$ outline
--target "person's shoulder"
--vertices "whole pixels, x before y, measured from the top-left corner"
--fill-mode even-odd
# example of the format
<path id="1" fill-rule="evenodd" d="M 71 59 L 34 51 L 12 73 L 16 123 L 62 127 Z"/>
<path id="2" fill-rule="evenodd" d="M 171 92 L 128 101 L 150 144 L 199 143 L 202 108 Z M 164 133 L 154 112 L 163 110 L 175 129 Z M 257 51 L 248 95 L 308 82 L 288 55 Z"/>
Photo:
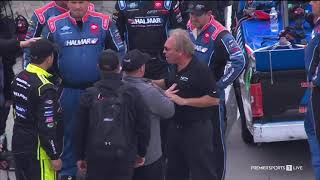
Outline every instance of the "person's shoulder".
<path id="1" fill-rule="evenodd" d="M 198 57 L 194 55 L 192 58 L 193 67 L 194 66 L 198 68 L 206 68 L 204 69 L 208 68 L 208 65 L 202 61 L 198 59 Z"/>
<path id="2" fill-rule="evenodd" d="M 48 81 L 49 82 L 45 82 L 41 81 L 43 83 L 39 83 L 38 86 L 38 92 L 40 96 L 44 94 L 49 92 L 52 93 L 57 93 L 57 87 L 53 84 Z"/>
<path id="3" fill-rule="evenodd" d="M 192 71 L 193 72 L 199 75 L 199 76 L 206 75 L 210 72 L 210 70 L 207 64 L 202 61 L 201 61 L 195 56 L 194 55 L 192 62 L 193 60 L 193 64 L 194 68 L 193 66 Z"/>
<path id="4" fill-rule="evenodd" d="M 224 36 L 222 35 L 228 33 L 228 31 L 221 23 L 216 20 L 217 19 L 212 18 L 209 23 L 210 23 L 211 27 L 213 27 L 213 29 L 214 29 L 211 37 L 214 41 L 215 40 L 219 37 Z"/>
<path id="5" fill-rule="evenodd" d="M 45 24 L 48 19 L 47 19 L 46 15 L 48 11 L 56 6 L 54 1 L 50 2 L 43 6 L 34 10 L 34 14 L 35 14 L 40 24 Z"/>
<path id="6" fill-rule="evenodd" d="M 94 11 L 90 11 L 90 9 L 87 13 L 87 17 L 89 16 L 100 19 L 102 24 L 102 28 L 105 30 L 108 30 L 110 22 L 110 17 L 109 15 Z M 86 18 L 85 16 L 84 18 Z"/>
<path id="7" fill-rule="evenodd" d="M 121 90 L 121 93 L 127 97 L 132 100 L 138 100 L 140 99 L 142 94 L 141 93 L 139 89 L 130 83 L 126 82 L 125 81 L 119 90 L 120 92 Z"/>
<path id="8" fill-rule="evenodd" d="M 57 22 L 62 21 L 69 17 L 70 17 L 70 16 L 69 12 L 65 12 L 67 13 L 64 13 L 60 15 L 53 17 L 48 20 L 48 27 L 51 33 L 54 33 L 55 32 L 57 28 L 56 25 L 57 27 Z"/>

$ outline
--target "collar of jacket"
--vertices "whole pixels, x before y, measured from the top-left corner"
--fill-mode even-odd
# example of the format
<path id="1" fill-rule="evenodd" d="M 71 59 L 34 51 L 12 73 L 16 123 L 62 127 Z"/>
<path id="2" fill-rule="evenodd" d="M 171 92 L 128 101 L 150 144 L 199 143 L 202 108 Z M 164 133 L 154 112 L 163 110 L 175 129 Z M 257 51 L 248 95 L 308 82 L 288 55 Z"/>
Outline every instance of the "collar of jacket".
<path id="1" fill-rule="evenodd" d="M 123 80 L 130 82 L 139 83 L 143 82 L 146 83 L 151 82 L 151 80 L 144 78 L 136 77 L 125 75 L 124 74 Z"/>
<path id="2" fill-rule="evenodd" d="M 95 83 L 94 82 L 94 86 L 98 87 L 107 88 L 115 89 L 119 87 L 119 86 L 124 83 L 121 81 L 122 77 L 122 74 L 118 73 L 110 72 L 101 72 L 101 79 Z"/>
<path id="3" fill-rule="evenodd" d="M 49 73 L 45 70 L 35 65 L 31 64 L 29 64 L 26 69 L 26 71 L 30 72 L 31 73 L 36 73 L 38 75 L 43 75 L 47 78 L 49 78 L 53 76 L 53 75 Z"/>
<path id="4" fill-rule="evenodd" d="M 206 30 L 213 24 L 214 24 L 215 19 L 213 15 L 212 16 L 211 14 L 210 19 L 207 24 L 204 25 L 200 31 L 201 32 L 205 31 Z M 192 31 L 197 28 L 192 24 L 190 20 L 189 20 L 187 25 L 187 29 L 188 28 Z"/>
<path id="5" fill-rule="evenodd" d="M 122 78 L 122 74 L 113 72 L 105 72 L 101 71 L 101 80 L 121 80 Z"/>

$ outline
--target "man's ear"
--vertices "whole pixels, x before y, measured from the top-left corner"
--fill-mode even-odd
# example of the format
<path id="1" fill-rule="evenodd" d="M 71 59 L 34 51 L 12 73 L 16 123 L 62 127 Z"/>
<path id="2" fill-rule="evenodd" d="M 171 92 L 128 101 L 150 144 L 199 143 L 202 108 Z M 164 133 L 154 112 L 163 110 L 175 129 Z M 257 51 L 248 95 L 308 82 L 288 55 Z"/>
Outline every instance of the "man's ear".
<path id="1" fill-rule="evenodd" d="M 213 14 L 212 10 L 209 10 L 207 13 L 208 16 L 211 16 Z"/>

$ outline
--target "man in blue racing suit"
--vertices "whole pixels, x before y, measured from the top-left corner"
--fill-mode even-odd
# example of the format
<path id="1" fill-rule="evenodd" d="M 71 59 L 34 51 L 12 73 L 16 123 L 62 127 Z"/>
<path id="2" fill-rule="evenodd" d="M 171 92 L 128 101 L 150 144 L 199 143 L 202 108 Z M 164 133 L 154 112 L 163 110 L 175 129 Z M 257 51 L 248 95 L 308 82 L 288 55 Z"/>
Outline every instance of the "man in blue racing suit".
<path id="1" fill-rule="evenodd" d="M 59 48 L 58 67 L 59 76 L 61 76 L 63 89 L 60 101 L 64 114 L 65 131 L 64 148 L 62 157 L 63 165 L 61 173 L 62 179 L 68 179 L 69 180 L 75 178 L 77 169 L 76 164 L 76 160 L 74 155 L 73 134 L 73 130 L 76 112 L 78 107 L 79 99 L 81 93 L 99 79 L 99 72 L 97 66 L 98 62 L 98 58 L 103 49 L 110 48 L 124 54 L 125 46 L 116 27 L 112 22 L 111 18 L 107 15 L 88 10 L 89 1 L 68 1 L 68 6 L 70 11 L 50 19 L 47 24 L 48 32 L 48 38 L 57 44 Z"/>
<path id="2" fill-rule="evenodd" d="M 304 124 L 312 157 L 312 164 L 315 172 L 316 180 L 320 180 L 320 146 L 319 142 L 320 134 L 320 90 L 320 74 L 319 70 L 320 52 L 320 1 L 311 1 L 312 8 L 312 12 L 314 16 L 314 20 L 315 24 L 313 32 L 312 39 L 309 43 L 306 49 L 305 56 L 305 64 L 308 74 L 308 81 L 311 85 L 308 90 L 311 91 L 311 97 L 308 103 L 307 113 Z"/>
<path id="3" fill-rule="evenodd" d="M 224 133 L 225 107 L 224 99 L 225 99 L 224 89 L 235 81 L 245 68 L 245 59 L 241 49 L 229 31 L 216 20 L 212 15 L 212 2 L 208 1 L 188 1 L 188 10 L 186 11 L 190 13 L 190 19 L 187 25 L 187 27 L 191 39 L 195 45 L 195 54 L 198 59 L 209 66 L 213 73 L 213 75 L 217 81 L 217 85 L 219 93 L 220 101 L 219 109 L 214 109 L 215 112 L 212 120 L 215 131 L 214 137 L 215 137 L 216 152 L 217 172 L 219 180 L 224 179 L 226 158 L 225 157 Z"/>
<path id="4" fill-rule="evenodd" d="M 66 1 L 52 1 L 39 8 L 35 9 L 31 18 L 26 36 L 26 40 L 30 39 L 34 37 L 39 37 L 42 35 L 44 28 L 47 23 L 47 21 L 51 18 L 66 12 L 68 11 L 68 9 Z M 30 62 L 30 52 L 29 48 L 25 48 L 24 51 L 24 57 L 23 55 L 24 63 L 24 68 L 28 67 L 27 66 Z M 94 4 L 90 3 L 89 7 L 89 10 L 94 11 Z"/>

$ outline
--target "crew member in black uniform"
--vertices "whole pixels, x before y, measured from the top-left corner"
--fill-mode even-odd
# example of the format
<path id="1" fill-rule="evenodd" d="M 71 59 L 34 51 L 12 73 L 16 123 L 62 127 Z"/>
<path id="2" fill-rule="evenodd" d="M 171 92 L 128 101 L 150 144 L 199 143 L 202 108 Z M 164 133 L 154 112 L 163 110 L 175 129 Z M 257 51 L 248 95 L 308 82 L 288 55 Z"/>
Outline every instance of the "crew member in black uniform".
<path id="1" fill-rule="evenodd" d="M 127 46 L 127 50 L 137 49 L 145 53 L 147 53 L 151 56 L 151 60 L 146 65 L 146 70 L 145 77 L 151 79 L 159 79 L 163 78 L 167 71 L 167 63 L 163 56 L 163 46 L 168 36 L 169 30 L 175 28 L 184 26 L 182 22 L 181 12 L 178 4 L 176 0 L 153 1 L 132 1 L 118 0 L 115 6 L 115 10 L 113 14 L 113 20 L 117 25 L 122 37 L 125 41 Z"/>
<path id="2" fill-rule="evenodd" d="M 16 168 L 16 176 L 17 180 L 40 180 L 45 178 L 47 180 L 56 180 L 56 171 L 60 170 L 62 164 L 60 159 L 61 149 L 61 142 L 59 142 L 61 136 L 58 132 L 58 130 L 64 130 L 59 128 L 58 101 L 58 95 L 56 89 L 52 83 L 47 80 L 51 75 L 46 70 L 52 66 L 53 62 L 54 46 L 49 40 L 40 40 L 31 45 L 31 52 L 32 60 L 25 70 L 18 74 L 12 83 L 13 96 L 14 122 L 12 145 L 12 149 L 15 156 Z"/>
<path id="3" fill-rule="evenodd" d="M 168 135 L 168 163 L 167 167 L 166 180 L 186 180 L 191 174 L 192 180 L 217 180 L 216 164 L 214 153 L 214 145 L 212 120 L 212 108 L 219 105 L 219 98 L 216 87 L 215 81 L 207 65 L 199 61 L 194 54 L 194 46 L 187 32 L 181 29 L 173 30 L 164 47 L 164 51 L 167 61 L 173 65 L 168 75 L 165 79 L 155 81 L 153 82 L 166 90 L 166 94 L 175 104 L 175 113 L 169 126 Z"/>

